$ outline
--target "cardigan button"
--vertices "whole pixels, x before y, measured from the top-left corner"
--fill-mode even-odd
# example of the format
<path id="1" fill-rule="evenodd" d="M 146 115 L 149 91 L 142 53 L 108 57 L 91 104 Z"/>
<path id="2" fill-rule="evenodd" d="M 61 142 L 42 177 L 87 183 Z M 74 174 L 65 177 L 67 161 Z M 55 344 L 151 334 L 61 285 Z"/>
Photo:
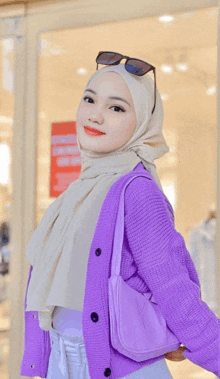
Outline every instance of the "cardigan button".
<path id="1" fill-rule="evenodd" d="M 96 255 L 99 256 L 100 256 L 102 251 L 101 250 L 100 248 L 97 248 L 95 252 Z"/>
<path id="2" fill-rule="evenodd" d="M 98 320 L 98 314 L 96 312 L 92 312 L 91 314 L 91 318 L 93 322 L 97 322 Z"/>
<path id="3" fill-rule="evenodd" d="M 111 374 L 111 369 L 110 368 L 106 368 L 104 373 L 105 377 L 109 377 Z"/>
<path id="4" fill-rule="evenodd" d="M 30 365 L 31 368 L 34 368 L 36 366 L 34 365 Z"/>

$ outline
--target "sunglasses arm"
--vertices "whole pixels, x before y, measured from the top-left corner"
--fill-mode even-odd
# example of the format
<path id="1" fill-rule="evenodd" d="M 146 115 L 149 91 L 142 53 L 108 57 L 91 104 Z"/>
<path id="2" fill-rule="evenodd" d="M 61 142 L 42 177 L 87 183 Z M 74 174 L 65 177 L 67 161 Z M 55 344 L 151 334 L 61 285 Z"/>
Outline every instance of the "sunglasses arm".
<path id="1" fill-rule="evenodd" d="M 156 74 L 155 69 L 153 70 L 154 74 L 154 106 L 152 112 L 153 115 L 155 109 L 156 103 Z"/>

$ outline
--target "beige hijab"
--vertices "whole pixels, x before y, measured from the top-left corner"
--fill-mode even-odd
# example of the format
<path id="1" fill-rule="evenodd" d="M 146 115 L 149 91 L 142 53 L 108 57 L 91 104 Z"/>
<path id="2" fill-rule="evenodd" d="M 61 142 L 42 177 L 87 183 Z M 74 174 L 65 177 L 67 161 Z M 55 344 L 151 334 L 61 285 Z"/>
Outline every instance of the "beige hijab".
<path id="1" fill-rule="evenodd" d="M 154 83 L 151 77 L 147 74 L 141 77 L 136 76 L 127 72 L 123 64 L 105 67 L 95 72 L 88 82 L 86 88 L 100 73 L 111 71 L 119 73 L 126 82 L 131 93 L 137 118 L 137 125 L 132 137 L 125 145 L 115 151 L 107 153 L 100 153 L 84 150 L 77 139 L 78 147 L 81 153 L 82 162 L 80 175 L 78 179 L 70 184 L 68 188 L 51 204 L 45 212 L 40 223 L 34 232 L 26 248 L 26 254 L 30 263 L 33 267 L 32 274 L 27 293 L 27 311 L 38 310 L 40 327 L 45 330 L 51 330 L 52 313 L 55 306 L 59 306 L 82 311 L 83 305 L 87 265 L 90 248 L 102 204 L 110 188 L 117 179 L 134 169 L 137 164 L 142 161 L 146 169 L 150 171 L 161 190 L 162 189 L 153 160 L 162 156 L 169 150 L 162 133 L 163 117 L 163 107 L 160 95 L 157 90 L 156 108 L 152 116 L 151 112 L 154 104 Z"/>

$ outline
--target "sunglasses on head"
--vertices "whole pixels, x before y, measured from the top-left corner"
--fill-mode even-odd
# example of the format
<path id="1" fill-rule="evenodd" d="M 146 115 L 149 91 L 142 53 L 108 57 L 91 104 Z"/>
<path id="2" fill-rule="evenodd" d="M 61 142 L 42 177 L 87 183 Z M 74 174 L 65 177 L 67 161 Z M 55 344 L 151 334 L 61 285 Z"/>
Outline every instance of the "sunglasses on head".
<path id="1" fill-rule="evenodd" d="M 125 67 L 126 70 L 133 75 L 142 76 L 152 70 L 154 73 L 154 106 L 152 111 L 152 115 L 155 109 L 156 103 L 156 68 L 150 64 L 146 62 L 139 59 L 133 58 L 128 57 L 118 53 L 107 51 L 101 51 L 96 58 L 97 68 L 96 68 L 98 71 L 98 64 L 111 65 L 116 65 L 120 63 L 122 59 L 126 58 Z"/>

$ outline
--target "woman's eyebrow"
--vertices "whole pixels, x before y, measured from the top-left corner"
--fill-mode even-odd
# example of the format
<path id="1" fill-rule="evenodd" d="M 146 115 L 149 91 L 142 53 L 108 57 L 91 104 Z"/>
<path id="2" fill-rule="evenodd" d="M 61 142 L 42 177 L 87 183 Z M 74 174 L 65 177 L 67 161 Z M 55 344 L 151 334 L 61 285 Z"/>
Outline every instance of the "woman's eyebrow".
<path id="1" fill-rule="evenodd" d="M 131 106 L 128 101 L 120 97 L 112 96 L 108 97 L 111 99 L 120 100 L 126 103 L 131 107 Z M 89 89 L 86 89 L 85 92 L 88 91 L 96 95 L 98 94 L 93 90 Z"/>

